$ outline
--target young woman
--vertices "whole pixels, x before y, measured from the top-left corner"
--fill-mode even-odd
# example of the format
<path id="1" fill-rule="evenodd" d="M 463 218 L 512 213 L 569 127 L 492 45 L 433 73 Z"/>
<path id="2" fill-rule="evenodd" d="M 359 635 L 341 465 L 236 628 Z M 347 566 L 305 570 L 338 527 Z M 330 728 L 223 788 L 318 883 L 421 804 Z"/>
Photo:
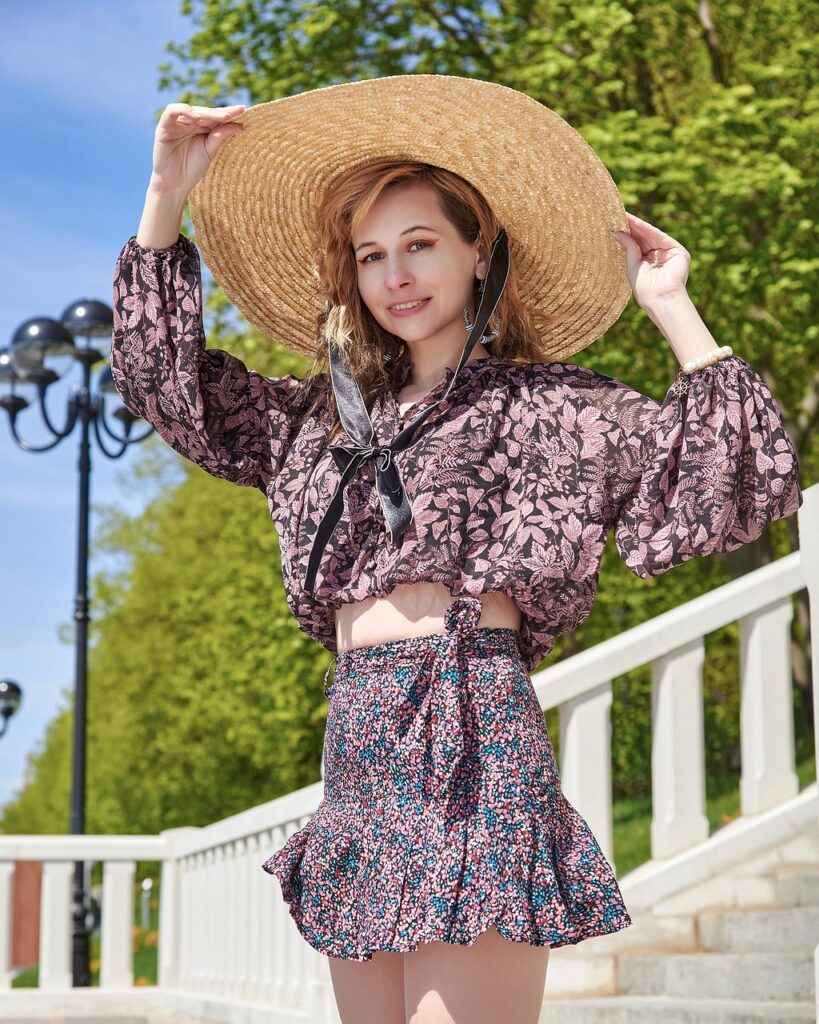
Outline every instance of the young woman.
<path id="1" fill-rule="evenodd" d="M 549 949 L 622 929 L 631 923 L 612 869 L 584 819 L 563 795 L 552 746 L 530 678 L 557 636 L 579 625 L 591 610 L 607 533 L 633 572 L 646 579 L 698 555 L 733 549 L 758 537 L 772 519 L 793 514 L 802 502 L 795 453 L 776 402 L 759 375 L 741 358 L 716 344 L 684 292 L 690 255 L 672 237 L 623 211 L 615 185 L 589 146 L 558 115 L 518 92 L 476 80 L 419 74 L 319 89 L 252 108 L 168 106 L 157 124 L 153 172 L 138 233 L 125 244 L 115 269 L 112 373 L 127 408 L 149 420 L 169 445 L 213 474 L 264 491 L 279 534 L 287 600 L 301 627 L 336 656 L 324 743 L 324 795 L 312 820 L 266 860 L 306 941 L 326 955 L 344 1023 L 536 1022 L 541 1007 Z M 605 375 L 565 361 L 615 322 L 631 293 L 653 319 L 683 365 L 662 404 Z M 189 194 L 198 242 L 225 293 L 262 332 L 314 358 L 309 377 L 263 377 L 225 351 L 204 348 L 199 251 L 178 229 Z"/>

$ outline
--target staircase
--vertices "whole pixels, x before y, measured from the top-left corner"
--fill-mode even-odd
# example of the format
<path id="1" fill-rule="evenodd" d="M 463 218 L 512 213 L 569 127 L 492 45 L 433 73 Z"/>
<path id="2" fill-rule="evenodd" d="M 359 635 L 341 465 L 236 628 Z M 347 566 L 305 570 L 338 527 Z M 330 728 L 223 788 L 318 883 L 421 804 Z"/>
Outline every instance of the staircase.
<path id="1" fill-rule="evenodd" d="M 798 1024 L 816 1021 L 814 950 L 819 942 L 819 858 L 798 863 L 775 864 L 762 872 L 741 879 L 747 905 L 705 908 L 691 915 L 667 917 L 665 942 L 657 931 L 657 921 L 636 920 L 633 927 L 619 933 L 622 947 L 632 945 L 635 951 L 616 954 L 613 975 L 616 994 L 591 998 L 548 999 L 550 982 L 539 1024 L 749 1024 L 759 1022 Z M 603 954 L 617 935 L 591 940 Z M 562 968 L 561 949 L 553 951 L 550 967 Z M 632 930 L 636 933 L 629 943 L 625 939 Z M 647 944 L 654 944 L 654 952 L 646 951 Z"/>
<path id="2" fill-rule="evenodd" d="M 798 515 L 800 549 L 533 674 L 532 680 L 541 708 L 559 710 L 561 789 L 589 825 L 608 860 L 614 864 L 611 729 L 612 681 L 643 665 L 651 665 L 651 839 L 649 859 L 617 880 L 634 926 L 551 951 L 541 1024 L 693 1024 L 816 1021 L 815 980 L 819 967 L 819 781 L 801 788 L 795 768 L 791 626 L 794 593 L 808 590 L 811 635 L 819 638 L 819 483 L 807 488 Z M 333 1024 L 338 1021 L 327 959 L 304 942 L 269 877 L 259 869 L 263 859 L 309 822 L 324 792 L 321 781 L 203 827 L 165 829 L 157 835 L 0 835 L 0 1018 L 120 1017 L 175 1013 L 222 1024 Z M 735 622 L 738 628 L 741 764 L 739 816 L 711 832 L 706 802 L 702 673 L 707 635 Z M 94 989 L 72 988 L 72 883 L 76 860 L 103 864 L 100 986 Z M 17 861 L 42 862 L 39 989 L 11 989 L 12 880 Z M 146 860 L 161 864 L 157 986 L 134 985 L 132 942 L 135 865 Z M 819 736 L 819 642 L 811 647 L 815 736 Z"/>

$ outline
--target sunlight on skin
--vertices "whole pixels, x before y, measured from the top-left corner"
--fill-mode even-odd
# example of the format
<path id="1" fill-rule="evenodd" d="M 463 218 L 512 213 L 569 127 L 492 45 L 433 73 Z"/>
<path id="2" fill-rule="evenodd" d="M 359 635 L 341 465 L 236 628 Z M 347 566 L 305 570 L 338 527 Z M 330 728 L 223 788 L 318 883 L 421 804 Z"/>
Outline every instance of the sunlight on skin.
<path id="1" fill-rule="evenodd" d="M 542 1007 L 550 948 L 531 945 L 506 939 L 491 925 L 470 947 L 438 942 L 423 944 L 417 951 L 405 954 L 404 979 L 407 1024 L 498 1024 L 537 1024 Z"/>
<path id="2" fill-rule="evenodd" d="M 475 277 L 484 278 L 488 261 L 479 252 L 480 238 L 473 243 L 464 242 L 451 222 L 447 219 L 432 186 L 414 183 L 395 187 L 382 194 L 369 211 L 352 239 L 357 262 L 359 293 L 379 325 L 407 342 L 413 365 L 413 384 L 427 390 L 440 380 L 447 366 L 456 367 L 463 351 L 467 333 L 462 311 L 466 305 L 472 320 L 475 314 L 472 289 Z M 389 308 L 394 304 L 430 298 L 425 308 L 411 316 L 397 317 Z M 482 345 L 476 343 L 469 357 L 489 355 Z"/>

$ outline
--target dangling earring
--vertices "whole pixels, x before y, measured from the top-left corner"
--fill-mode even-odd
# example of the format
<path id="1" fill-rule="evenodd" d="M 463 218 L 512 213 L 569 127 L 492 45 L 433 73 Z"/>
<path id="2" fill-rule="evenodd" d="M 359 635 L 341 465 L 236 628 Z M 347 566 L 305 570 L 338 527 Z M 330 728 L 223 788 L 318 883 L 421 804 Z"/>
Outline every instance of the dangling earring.
<path id="1" fill-rule="evenodd" d="M 499 331 L 495 331 L 490 334 L 483 334 L 480 339 L 480 342 L 485 345 L 489 344 L 499 336 Z M 474 322 L 470 322 L 468 308 L 464 306 L 463 315 L 467 331 L 471 331 L 474 326 Z"/>
<path id="2" fill-rule="evenodd" d="M 490 334 L 485 334 L 481 336 L 480 341 L 483 345 L 488 345 L 497 338 L 499 337 L 499 331 L 495 331 Z M 469 320 L 468 307 L 464 307 L 463 312 L 464 320 L 467 331 L 471 331 L 475 324 Z M 482 294 L 485 286 L 485 278 L 480 278 L 478 288 Z"/>
<path id="3" fill-rule="evenodd" d="M 464 306 L 463 314 L 466 327 L 468 331 L 471 330 L 474 325 L 469 319 L 468 308 Z M 485 279 L 480 277 L 478 287 L 479 292 L 483 292 L 485 284 Z"/>

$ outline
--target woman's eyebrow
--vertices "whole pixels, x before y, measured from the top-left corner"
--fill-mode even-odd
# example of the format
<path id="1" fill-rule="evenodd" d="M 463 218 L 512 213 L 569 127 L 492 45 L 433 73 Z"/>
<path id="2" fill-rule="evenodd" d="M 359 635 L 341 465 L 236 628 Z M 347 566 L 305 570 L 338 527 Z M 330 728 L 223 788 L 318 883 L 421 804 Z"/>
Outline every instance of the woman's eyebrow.
<path id="1" fill-rule="evenodd" d="M 415 230 L 427 230 L 437 233 L 436 229 L 422 225 L 415 225 L 401 232 L 401 236 L 405 235 Z M 371 241 L 358 244 L 354 251 L 357 253 L 361 248 L 372 245 L 376 245 L 378 243 Z"/>

